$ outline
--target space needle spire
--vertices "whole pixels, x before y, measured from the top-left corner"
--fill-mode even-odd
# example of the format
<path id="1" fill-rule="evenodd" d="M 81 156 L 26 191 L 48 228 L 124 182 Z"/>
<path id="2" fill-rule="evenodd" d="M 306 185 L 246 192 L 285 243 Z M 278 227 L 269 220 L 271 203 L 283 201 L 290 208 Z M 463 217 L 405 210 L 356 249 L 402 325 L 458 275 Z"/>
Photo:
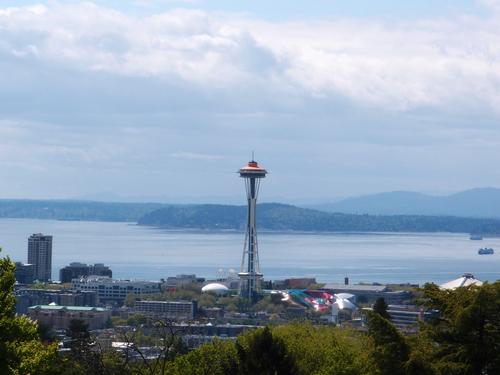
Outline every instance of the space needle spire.
<path id="1" fill-rule="evenodd" d="M 252 160 L 245 166 L 239 170 L 240 177 L 245 179 L 245 183 L 248 206 L 246 233 L 240 272 L 238 274 L 240 281 L 240 295 L 241 297 L 253 300 L 256 298 L 257 294 L 260 289 L 260 285 L 263 275 L 260 271 L 256 223 L 256 204 L 260 183 L 260 179 L 265 178 L 267 171 L 258 164 L 253 158 L 252 152 Z"/>

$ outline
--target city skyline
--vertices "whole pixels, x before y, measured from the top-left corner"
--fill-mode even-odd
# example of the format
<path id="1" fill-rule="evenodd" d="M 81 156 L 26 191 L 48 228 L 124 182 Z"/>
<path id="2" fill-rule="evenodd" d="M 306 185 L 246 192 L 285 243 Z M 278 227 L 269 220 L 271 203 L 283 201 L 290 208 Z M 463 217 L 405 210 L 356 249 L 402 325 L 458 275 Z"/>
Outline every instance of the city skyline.
<path id="1" fill-rule="evenodd" d="M 428 193 L 449 193 L 476 187 L 500 186 L 499 162 L 500 72 L 500 2 L 494 0 L 426 1 L 410 4 L 393 1 L 322 1 L 306 5 L 300 2 L 154 1 L 55 2 L 51 1 L 4 1 L 0 8 L 0 52 L 3 75 L 0 82 L 0 178 L 9 182 L 0 188 L 0 198 L 80 198 L 110 195 L 128 197 L 166 197 L 162 200 L 191 202 L 203 195 L 218 200 L 232 196 L 240 197 L 240 186 L 234 178 L 235 167 L 252 152 L 274 173 L 262 196 L 263 202 L 275 197 L 285 201 L 337 198 L 385 191 L 406 190 Z M 201 189 L 199 179 L 209 175 L 213 177 Z M 302 171 L 299 178 L 289 167 Z"/>

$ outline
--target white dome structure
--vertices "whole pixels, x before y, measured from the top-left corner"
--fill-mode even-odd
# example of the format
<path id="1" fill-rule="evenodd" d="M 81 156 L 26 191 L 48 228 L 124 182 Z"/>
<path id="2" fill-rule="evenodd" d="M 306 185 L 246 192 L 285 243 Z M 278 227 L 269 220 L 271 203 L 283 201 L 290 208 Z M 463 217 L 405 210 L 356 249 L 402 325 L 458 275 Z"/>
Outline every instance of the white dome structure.
<path id="1" fill-rule="evenodd" d="M 337 299 L 334 303 L 334 305 L 338 306 L 338 309 L 341 310 L 357 310 L 357 306 L 347 299 Z"/>
<path id="2" fill-rule="evenodd" d="M 480 280 L 476 279 L 473 275 L 469 273 L 465 273 L 459 278 L 448 282 L 441 285 L 440 284 L 440 289 L 451 290 L 461 287 L 466 287 L 472 285 L 480 286 L 483 284 Z"/>
<path id="3" fill-rule="evenodd" d="M 349 300 L 355 297 L 355 295 L 348 293 L 338 293 L 333 296 L 337 299 L 344 299 Z"/>
<path id="4" fill-rule="evenodd" d="M 227 286 L 219 283 L 211 283 L 202 287 L 202 293 L 210 293 L 208 292 L 214 293 L 220 295 L 228 293 L 229 289 Z"/>

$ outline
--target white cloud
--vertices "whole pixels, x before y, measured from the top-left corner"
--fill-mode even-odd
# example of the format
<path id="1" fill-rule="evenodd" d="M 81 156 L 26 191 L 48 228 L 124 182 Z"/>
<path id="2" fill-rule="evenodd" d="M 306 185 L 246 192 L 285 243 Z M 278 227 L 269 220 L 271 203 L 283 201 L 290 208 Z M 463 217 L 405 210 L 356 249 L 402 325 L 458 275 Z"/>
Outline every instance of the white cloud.
<path id="1" fill-rule="evenodd" d="M 400 189 L 457 190 L 465 186 L 495 185 L 499 183 L 500 43 L 500 15 L 478 16 L 467 15 L 421 20 L 340 19 L 287 22 L 264 21 L 255 17 L 180 9 L 152 15 L 140 16 L 86 3 L 51 2 L 34 7 L 0 8 L 0 120 L 0 179 L 10 182 L 0 187 L 0 195 L 58 196 L 115 189 L 124 194 L 136 194 L 146 188 L 155 193 L 171 190 L 196 195 L 200 194 L 199 174 L 211 174 L 206 191 L 232 194 L 240 188 L 233 172 L 255 148 L 259 160 L 274 173 L 266 184 L 266 191 L 273 195 L 310 196 Z"/>
<path id="2" fill-rule="evenodd" d="M 49 5 L 0 9 L 0 51 L 16 59 L 29 59 L 85 71 L 95 71 L 134 77 L 156 77 L 160 79 L 180 79 L 202 89 L 248 87 L 257 84 L 302 91 L 311 96 L 327 97 L 338 94 L 355 101 L 385 108 L 406 110 L 426 106 L 435 107 L 485 103 L 500 113 L 500 16 L 495 14 L 485 18 L 466 15 L 454 18 L 410 21 L 344 20 L 297 22 L 269 22 L 236 15 L 224 15 L 194 10 L 178 9 L 150 16 L 137 17 L 90 3 L 73 4 L 51 3 Z M 498 1 L 484 0 L 491 7 L 498 6 Z"/>
<path id="3" fill-rule="evenodd" d="M 0 45 L 4 51 L 18 57 L 29 54 L 42 60 L 69 65 L 85 70 L 99 71 L 134 76 L 158 76 L 163 77 L 176 76 L 190 82 L 220 85 L 250 78 L 247 71 L 256 55 L 262 53 L 245 31 L 232 27 L 201 11 L 179 9 L 148 17 L 137 18 L 89 3 L 73 5 L 52 4 L 46 7 L 29 8 L 4 9 L 0 15 L 0 21 L 5 31 L 0 39 Z"/>

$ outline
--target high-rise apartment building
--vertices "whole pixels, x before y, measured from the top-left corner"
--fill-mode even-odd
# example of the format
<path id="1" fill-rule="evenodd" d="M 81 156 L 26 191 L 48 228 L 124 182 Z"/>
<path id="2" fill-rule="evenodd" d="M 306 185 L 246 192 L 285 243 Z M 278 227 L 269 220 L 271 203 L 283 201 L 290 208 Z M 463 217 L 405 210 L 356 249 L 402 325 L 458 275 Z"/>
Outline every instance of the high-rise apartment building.
<path id="1" fill-rule="evenodd" d="M 28 240 L 28 263 L 34 265 L 34 279 L 41 281 L 47 281 L 51 280 L 52 254 L 52 236 L 49 236 L 38 233 L 30 236 Z"/>

